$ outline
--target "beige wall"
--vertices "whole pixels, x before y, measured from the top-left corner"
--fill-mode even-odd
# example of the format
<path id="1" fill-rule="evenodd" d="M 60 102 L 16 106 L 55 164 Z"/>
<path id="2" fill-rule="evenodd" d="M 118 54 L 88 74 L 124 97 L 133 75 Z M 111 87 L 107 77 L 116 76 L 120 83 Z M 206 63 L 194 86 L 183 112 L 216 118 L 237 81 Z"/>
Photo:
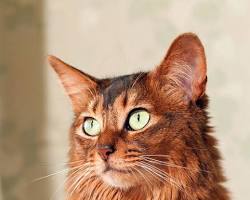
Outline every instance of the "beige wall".
<path id="1" fill-rule="evenodd" d="M 0 45 L 0 84 L 1 106 L 0 153 L 0 176 L 2 196 L 3 200 L 26 199 L 34 199 L 41 200 L 48 199 L 51 187 L 49 182 L 38 182 L 34 184 L 30 181 L 37 177 L 49 173 L 48 168 L 44 163 L 47 158 L 47 149 L 45 133 L 46 121 L 46 99 L 45 82 L 44 55 L 46 43 L 44 39 L 43 11 L 43 2 L 38 0 L 34 3 L 30 1 L 0 0 L 0 28 L 1 32 Z"/>
<path id="2" fill-rule="evenodd" d="M 0 106 L 4 110 L 3 114 L 0 147 L 0 174 L 2 182 L 3 199 L 47 199 L 47 195 L 55 199 L 62 199 L 63 191 L 60 186 L 65 176 L 59 176 L 36 183 L 31 183 L 33 188 L 43 188 L 43 190 L 33 189 L 26 185 L 27 181 L 64 168 L 60 164 L 66 160 L 67 144 L 67 131 L 73 118 L 69 102 L 57 80 L 54 73 L 43 61 L 44 54 L 54 54 L 62 58 L 66 61 L 95 76 L 100 77 L 129 73 L 154 67 L 162 58 L 171 42 L 178 34 L 189 31 L 197 33 L 205 45 L 208 62 L 208 93 L 210 97 L 210 112 L 224 159 L 223 164 L 229 180 L 227 184 L 230 189 L 235 200 L 248 200 L 250 196 L 249 182 L 250 178 L 250 129 L 249 125 L 250 113 L 250 70 L 249 66 L 250 32 L 250 2 L 246 0 L 191 0 L 187 1 L 173 0 L 115 0 L 111 1 L 93 0 L 47 0 L 43 1 L 23 0 L 0 0 L 5 5 L 0 7 L 0 34 L 4 33 L 0 45 L 0 83 L 4 83 L 4 88 L 0 85 L 2 98 Z M 11 121 L 11 129 L 6 125 Z M 3 165 L 2 159 L 8 164 Z M 36 15 L 40 12 L 44 15 Z"/>

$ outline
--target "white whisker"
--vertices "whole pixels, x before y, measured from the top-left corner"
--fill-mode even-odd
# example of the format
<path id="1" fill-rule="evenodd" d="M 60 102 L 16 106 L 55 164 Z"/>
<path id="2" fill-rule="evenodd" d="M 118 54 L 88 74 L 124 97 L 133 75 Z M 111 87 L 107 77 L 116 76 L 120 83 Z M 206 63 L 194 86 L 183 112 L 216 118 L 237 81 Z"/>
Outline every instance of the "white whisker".
<path id="1" fill-rule="evenodd" d="M 203 171 L 208 173 L 212 173 L 211 172 L 207 170 L 197 169 L 193 169 L 191 168 L 178 165 L 164 161 L 159 160 L 151 158 L 147 158 L 146 155 L 143 159 L 149 162 L 157 164 L 166 166 L 176 168 L 185 169 L 191 171 L 197 171 L 195 172 Z"/>
<path id="2" fill-rule="evenodd" d="M 82 171 L 84 172 L 89 169 L 90 166 L 91 168 L 92 164 L 89 162 L 82 164 L 78 169 L 68 176 L 69 180 L 67 181 L 69 181 L 75 178 L 76 177 L 78 172 Z M 71 189 L 81 176 L 79 177 L 77 177 L 79 178 L 75 180 L 73 184 L 71 184 L 71 186 L 68 190 L 70 191 Z M 83 174 L 84 176 L 84 173 Z"/>
<path id="3" fill-rule="evenodd" d="M 157 174 L 155 174 L 155 172 L 151 169 L 146 166 L 145 166 L 142 164 L 136 166 L 140 167 L 154 177 L 158 180 L 163 183 L 165 183 L 163 178 Z"/>
<path id="4" fill-rule="evenodd" d="M 169 174 L 155 166 L 152 165 L 148 163 L 142 162 L 143 164 L 148 166 L 149 167 L 150 167 L 155 170 L 158 172 L 156 173 L 158 173 L 164 177 L 168 179 L 170 179 L 168 180 L 174 183 L 178 186 L 180 187 L 180 184 L 176 182 L 173 178 L 173 176 L 172 178 Z"/>
<path id="5" fill-rule="evenodd" d="M 181 186 L 181 184 L 176 181 L 175 180 L 174 178 L 164 171 L 160 169 L 157 167 L 145 162 L 141 161 L 138 163 L 141 163 L 143 167 L 145 167 L 153 173 L 161 178 L 161 179 L 166 180 L 172 185 L 176 187 L 186 194 L 186 195 L 190 195 L 183 189 L 187 187 L 188 186 Z"/>
<path id="6" fill-rule="evenodd" d="M 70 194 L 70 196 L 72 196 L 74 192 L 75 190 L 76 192 L 76 190 L 86 178 L 90 177 L 89 176 L 93 171 L 93 169 L 91 168 L 86 168 L 86 172 L 82 174 L 84 175 L 79 176 L 77 180 L 73 183 L 71 189 L 73 188 L 73 189 Z"/>
<path id="7" fill-rule="evenodd" d="M 135 167 L 132 168 L 136 171 L 136 172 L 140 174 L 147 183 L 149 187 L 149 188 L 151 191 L 152 192 L 153 192 L 152 187 L 152 182 L 151 184 L 150 180 L 148 180 L 147 176 L 143 174 L 140 170 Z"/>
<path id="8" fill-rule="evenodd" d="M 39 178 L 37 178 L 32 181 L 32 183 L 35 182 L 48 178 L 55 175 L 70 171 L 75 169 L 79 167 L 80 166 L 76 166 L 76 167 L 70 169 L 66 168 L 68 169 L 64 169 L 60 171 L 47 175 Z"/>
<path id="9" fill-rule="evenodd" d="M 151 155 L 142 155 L 139 157 L 170 157 L 170 155 L 158 154 L 155 154 Z"/>

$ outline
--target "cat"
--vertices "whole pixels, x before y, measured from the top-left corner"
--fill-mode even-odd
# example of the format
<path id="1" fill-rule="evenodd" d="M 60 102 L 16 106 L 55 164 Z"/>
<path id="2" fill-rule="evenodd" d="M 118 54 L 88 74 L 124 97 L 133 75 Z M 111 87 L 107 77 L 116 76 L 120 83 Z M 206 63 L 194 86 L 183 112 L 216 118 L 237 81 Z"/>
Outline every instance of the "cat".
<path id="1" fill-rule="evenodd" d="M 206 61 L 204 48 L 198 36 L 192 33 L 184 33 L 175 39 L 162 62 L 152 70 L 148 72 L 143 72 L 111 78 L 98 79 L 79 70 L 65 63 L 56 57 L 50 55 L 48 60 L 58 75 L 71 101 L 75 117 L 70 133 L 69 171 L 66 185 L 67 199 L 72 200 L 176 200 L 229 200 L 229 191 L 222 185 L 225 180 L 220 163 L 221 158 L 217 148 L 217 141 L 212 135 L 212 129 L 208 124 L 209 118 L 206 110 L 208 103 L 208 98 L 205 93 L 207 80 L 206 69 Z"/>

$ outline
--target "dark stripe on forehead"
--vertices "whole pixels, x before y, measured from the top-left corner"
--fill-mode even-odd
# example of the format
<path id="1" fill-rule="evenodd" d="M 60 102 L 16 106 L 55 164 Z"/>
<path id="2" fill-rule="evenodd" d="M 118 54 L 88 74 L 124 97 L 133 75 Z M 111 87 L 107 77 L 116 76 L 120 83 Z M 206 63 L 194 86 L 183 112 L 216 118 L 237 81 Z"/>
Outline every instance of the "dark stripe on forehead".
<path id="1" fill-rule="evenodd" d="M 127 75 L 114 78 L 109 80 L 109 84 L 104 88 L 103 89 L 102 93 L 104 98 L 104 107 L 106 108 L 110 105 L 112 105 L 117 97 L 123 92 L 127 93 L 127 91 L 133 84 L 139 75 L 143 77 L 141 74 L 143 73 L 137 73 L 135 74 Z M 107 80 L 103 80 L 105 81 L 106 84 L 107 82 Z M 127 98 L 126 96 L 125 99 Z"/>

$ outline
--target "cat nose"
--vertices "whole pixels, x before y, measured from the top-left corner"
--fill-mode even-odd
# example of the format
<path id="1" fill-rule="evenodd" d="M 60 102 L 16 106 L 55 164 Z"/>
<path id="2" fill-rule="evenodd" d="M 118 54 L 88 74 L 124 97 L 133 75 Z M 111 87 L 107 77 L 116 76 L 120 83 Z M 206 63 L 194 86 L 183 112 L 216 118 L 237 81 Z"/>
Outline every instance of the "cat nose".
<path id="1" fill-rule="evenodd" d="M 114 148 L 110 145 L 103 145 L 105 146 L 100 145 L 102 146 L 97 146 L 97 151 L 98 153 L 104 161 L 108 160 L 109 155 L 113 153 L 114 152 Z"/>

